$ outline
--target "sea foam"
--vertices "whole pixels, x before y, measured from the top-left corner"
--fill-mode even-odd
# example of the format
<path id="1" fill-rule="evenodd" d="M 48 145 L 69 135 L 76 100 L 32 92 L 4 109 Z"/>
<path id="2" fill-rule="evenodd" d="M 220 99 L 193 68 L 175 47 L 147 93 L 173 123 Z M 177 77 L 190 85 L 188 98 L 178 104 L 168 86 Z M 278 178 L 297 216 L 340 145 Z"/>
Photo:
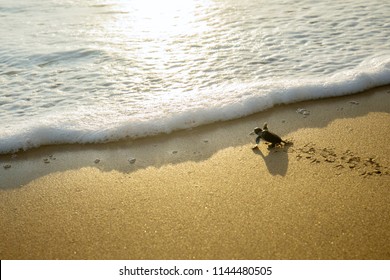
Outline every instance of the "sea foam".
<path id="1" fill-rule="evenodd" d="M 70 4 L 68 0 L 35 0 L 23 1 L 3 0 L 0 15 L 2 21 L 0 55 L 0 153 L 8 153 L 52 144 L 99 143 L 144 137 L 195 127 L 210 123 L 238 118 L 268 109 L 276 105 L 350 94 L 390 83 L 389 63 L 390 63 L 388 18 L 390 7 L 389 1 L 371 0 L 320 1 L 314 5 L 310 0 L 296 1 L 292 0 L 268 2 L 246 0 L 238 1 L 183 1 L 184 5 L 145 5 L 144 1 L 113 1 L 103 6 L 100 0 L 74 1 Z"/>
<path id="2" fill-rule="evenodd" d="M 143 109 L 134 113 L 129 109 L 117 107 L 97 108 L 96 107 L 70 111 L 57 111 L 53 110 L 20 123 L 5 125 L 0 133 L 0 153 L 4 154 L 39 147 L 44 145 L 67 144 L 103 143 L 116 141 L 128 138 L 132 139 L 176 131 L 191 128 L 210 123 L 240 118 L 254 113 L 259 112 L 280 104 L 287 104 L 301 101 L 346 95 L 359 92 L 379 86 L 390 84 L 390 55 L 382 55 L 367 59 L 353 69 L 341 71 L 331 75 L 302 78 L 269 79 L 262 81 L 253 81 L 249 83 L 232 83 L 197 91 L 184 96 L 178 95 L 167 100 L 154 100 Z"/>

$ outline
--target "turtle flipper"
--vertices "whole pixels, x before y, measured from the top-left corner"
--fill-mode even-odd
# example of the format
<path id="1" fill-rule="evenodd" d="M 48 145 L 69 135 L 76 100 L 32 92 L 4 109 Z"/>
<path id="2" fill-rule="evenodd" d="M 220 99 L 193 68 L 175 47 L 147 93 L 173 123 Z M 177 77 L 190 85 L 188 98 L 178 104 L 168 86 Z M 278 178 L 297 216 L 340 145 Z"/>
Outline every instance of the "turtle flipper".
<path id="1" fill-rule="evenodd" d="M 258 136 L 256 139 L 256 144 L 259 144 L 261 139 L 261 136 Z"/>

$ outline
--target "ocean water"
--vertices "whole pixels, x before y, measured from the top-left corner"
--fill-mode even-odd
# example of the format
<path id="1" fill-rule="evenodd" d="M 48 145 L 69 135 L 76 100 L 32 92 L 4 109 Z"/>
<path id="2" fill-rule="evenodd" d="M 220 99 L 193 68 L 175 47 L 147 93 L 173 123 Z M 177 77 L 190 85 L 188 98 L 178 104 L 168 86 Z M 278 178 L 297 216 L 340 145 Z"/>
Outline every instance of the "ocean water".
<path id="1" fill-rule="evenodd" d="M 8 153 L 49 144 L 78 143 L 99 143 L 166 133 L 214 122 L 238 118 L 281 104 L 351 94 L 378 86 L 390 84 L 390 1 L 376 0 L 369 1 L 303 0 L 126 0 L 0 0 L 0 153 Z"/>

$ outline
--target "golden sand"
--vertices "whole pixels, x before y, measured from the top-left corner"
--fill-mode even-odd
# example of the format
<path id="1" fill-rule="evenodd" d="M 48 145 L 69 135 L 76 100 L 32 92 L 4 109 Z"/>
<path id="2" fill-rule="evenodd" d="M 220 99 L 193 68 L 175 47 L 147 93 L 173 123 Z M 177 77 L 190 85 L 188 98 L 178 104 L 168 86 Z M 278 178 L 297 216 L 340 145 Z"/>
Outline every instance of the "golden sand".
<path id="1" fill-rule="evenodd" d="M 0 259 L 390 259 L 390 150 L 389 145 L 390 125 L 390 87 L 383 87 L 357 95 L 282 106 L 238 120 L 220 123 L 161 136 L 101 145 L 68 145 L 45 147 L 12 155 L 0 155 Z M 249 134 L 255 126 L 260 126 L 267 121 L 269 128 L 294 144 L 269 150 L 264 142 L 252 151 L 255 136 Z M 296 112 L 301 108 L 306 109 L 307 115 Z"/>

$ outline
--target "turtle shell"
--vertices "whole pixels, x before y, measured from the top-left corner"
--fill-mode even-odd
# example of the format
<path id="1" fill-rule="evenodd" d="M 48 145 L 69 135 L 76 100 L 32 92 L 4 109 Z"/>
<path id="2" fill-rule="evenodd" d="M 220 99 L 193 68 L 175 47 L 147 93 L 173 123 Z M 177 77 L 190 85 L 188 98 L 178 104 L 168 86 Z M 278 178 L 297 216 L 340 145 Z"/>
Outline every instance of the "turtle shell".
<path id="1" fill-rule="evenodd" d="M 265 130 L 266 131 L 262 131 L 261 136 L 262 139 L 270 143 L 275 144 L 280 144 L 282 141 L 282 139 L 277 135 L 269 131 Z"/>

